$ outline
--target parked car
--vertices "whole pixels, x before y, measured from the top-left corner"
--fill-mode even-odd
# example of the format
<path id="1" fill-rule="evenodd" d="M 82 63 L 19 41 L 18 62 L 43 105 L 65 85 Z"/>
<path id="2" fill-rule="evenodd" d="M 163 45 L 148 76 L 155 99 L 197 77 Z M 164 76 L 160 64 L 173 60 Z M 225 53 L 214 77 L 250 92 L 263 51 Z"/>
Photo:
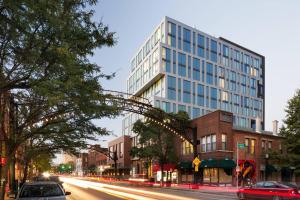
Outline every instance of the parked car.
<path id="1" fill-rule="evenodd" d="M 70 195 L 71 193 L 69 192 L 65 192 L 63 188 L 58 183 L 49 181 L 39 181 L 37 182 L 25 183 L 21 188 L 16 198 L 18 200 L 66 200 L 66 195 Z"/>
<path id="2" fill-rule="evenodd" d="M 52 176 L 39 176 L 33 177 L 33 178 L 32 180 L 36 182 L 37 181 L 50 181 L 58 183 L 63 189 L 63 183 L 59 178 L 59 176 L 55 176 L 51 175 Z"/>
<path id="3" fill-rule="evenodd" d="M 299 188 L 296 184 L 279 182 L 273 181 L 265 181 L 263 182 L 259 182 L 255 184 L 248 187 L 244 187 L 240 188 L 239 189 L 237 193 L 238 199 L 243 200 L 241 199 L 248 200 L 263 200 L 261 199 L 268 200 L 300 200 L 300 192 Z"/>

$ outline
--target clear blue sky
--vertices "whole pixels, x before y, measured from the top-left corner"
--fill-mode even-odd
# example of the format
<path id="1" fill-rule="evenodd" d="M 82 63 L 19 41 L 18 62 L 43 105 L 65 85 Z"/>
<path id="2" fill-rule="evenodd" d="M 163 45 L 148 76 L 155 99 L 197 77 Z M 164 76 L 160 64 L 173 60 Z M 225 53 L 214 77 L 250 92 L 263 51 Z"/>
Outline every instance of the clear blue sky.
<path id="1" fill-rule="evenodd" d="M 280 127 L 285 114 L 284 110 L 288 99 L 294 95 L 296 89 L 300 87 L 300 68 L 299 64 L 300 52 L 300 1 L 296 0 L 208 0 L 193 0 L 195 1 L 184 0 L 101 0 L 95 8 L 95 20 L 100 20 L 109 25 L 110 30 L 115 32 L 119 42 L 113 48 L 103 48 L 96 51 L 92 60 L 103 67 L 104 72 L 108 73 L 117 71 L 117 75 L 114 80 L 103 82 L 104 88 L 113 90 L 126 91 L 126 79 L 129 73 L 129 68 L 130 60 L 134 54 L 164 16 L 168 16 L 217 37 L 221 36 L 259 53 L 266 57 L 266 130 L 272 130 L 272 120 L 276 119 L 280 121 Z M 121 117 L 113 120 L 103 119 L 96 122 L 100 125 L 106 127 L 111 130 L 117 135 L 121 135 L 122 122 Z M 104 137 L 103 139 L 110 139 L 114 137 Z M 106 142 L 99 142 L 104 145 Z"/>

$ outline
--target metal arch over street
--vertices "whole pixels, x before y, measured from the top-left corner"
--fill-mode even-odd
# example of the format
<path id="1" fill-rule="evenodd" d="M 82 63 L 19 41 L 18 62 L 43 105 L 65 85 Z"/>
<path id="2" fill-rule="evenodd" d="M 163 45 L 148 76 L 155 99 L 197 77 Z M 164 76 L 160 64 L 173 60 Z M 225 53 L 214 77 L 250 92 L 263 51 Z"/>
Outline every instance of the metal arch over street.
<path id="1" fill-rule="evenodd" d="M 164 112 L 157 108 L 153 107 L 148 99 L 141 97 L 135 96 L 131 94 L 117 91 L 109 90 L 102 90 L 105 97 L 105 102 L 108 104 L 112 104 L 117 105 L 117 107 L 121 110 L 138 114 L 142 115 L 151 120 L 160 126 L 168 130 L 180 138 L 180 139 L 184 141 L 185 140 L 189 142 L 190 144 L 195 145 L 194 141 L 193 143 L 194 138 L 190 138 L 185 134 L 184 133 L 188 130 L 184 129 L 181 125 L 182 123 L 181 121 L 170 114 Z M 167 116 L 170 120 L 169 122 L 165 122 L 160 118 L 155 115 L 151 115 L 148 111 L 155 111 L 159 113 L 162 117 L 163 115 Z"/>

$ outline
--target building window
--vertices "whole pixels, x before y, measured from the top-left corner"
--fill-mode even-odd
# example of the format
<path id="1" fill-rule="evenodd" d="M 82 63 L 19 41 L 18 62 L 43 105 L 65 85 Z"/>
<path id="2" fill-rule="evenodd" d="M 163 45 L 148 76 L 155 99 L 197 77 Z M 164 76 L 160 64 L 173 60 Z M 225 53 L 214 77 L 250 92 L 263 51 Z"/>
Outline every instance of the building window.
<path id="1" fill-rule="evenodd" d="M 191 31 L 185 28 L 183 30 L 183 51 L 190 53 L 191 51 Z"/>
<path id="2" fill-rule="evenodd" d="M 162 101 L 162 110 L 163 110 L 168 113 L 170 112 L 170 103 L 168 102 Z"/>
<path id="3" fill-rule="evenodd" d="M 178 44 L 178 49 L 181 49 L 181 41 L 182 43 L 181 38 L 181 26 L 178 26 L 178 42 L 177 46 Z"/>
<path id="4" fill-rule="evenodd" d="M 211 96 L 211 102 L 210 107 L 213 109 L 217 109 L 217 89 L 215 88 L 210 88 Z"/>
<path id="5" fill-rule="evenodd" d="M 200 84 L 198 84 L 197 87 L 197 105 L 202 106 L 204 106 L 204 86 Z"/>
<path id="6" fill-rule="evenodd" d="M 193 118 L 196 118 L 200 116 L 200 108 L 193 108 Z"/>
<path id="7" fill-rule="evenodd" d="M 206 136 L 206 152 L 210 152 L 211 150 L 211 136 L 209 135 L 210 136 Z"/>
<path id="8" fill-rule="evenodd" d="M 165 71 L 170 73 L 171 71 L 171 50 L 167 48 L 162 48 L 162 65 Z"/>
<path id="9" fill-rule="evenodd" d="M 181 53 L 178 53 L 178 74 L 181 76 L 185 77 L 186 75 L 186 55 Z"/>
<path id="10" fill-rule="evenodd" d="M 223 44 L 222 54 L 223 52 L 222 63 L 223 65 L 228 66 L 229 66 L 229 50 L 228 46 L 224 45 Z"/>
<path id="11" fill-rule="evenodd" d="M 181 101 L 181 80 L 182 79 L 178 78 L 178 101 Z"/>
<path id="12" fill-rule="evenodd" d="M 221 88 L 225 88 L 225 79 L 220 77 L 219 80 L 219 87 Z"/>
<path id="13" fill-rule="evenodd" d="M 216 135 L 211 135 L 212 145 L 212 151 L 216 151 Z"/>
<path id="14" fill-rule="evenodd" d="M 167 82 L 168 80 L 168 99 L 172 100 L 176 100 L 176 78 L 171 76 L 166 76 L 168 77 Z"/>
<path id="15" fill-rule="evenodd" d="M 210 60 L 214 62 L 217 62 L 217 42 L 215 40 L 211 40 L 210 47 L 211 47 L 210 51 L 211 50 L 210 58 L 212 58 Z"/>
<path id="16" fill-rule="evenodd" d="M 279 151 L 282 155 L 283 151 L 282 148 L 282 144 L 280 142 L 279 145 Z"/>
<path id="17" fill-rule="evenodd" d="M 222 150 L 226 150 L 227 148 L 227 135 L 226 134 L 222 134 L 221 138 L 222 144 Z"/>
<path id="18" fill-rule="evenodd" d="M 168 22 L 168 45 L 173 46 L 171 47 L 176 47 L 176 25 L 174 23 Z"/>
<path id="19" fill-rule="evenodd" d="M 271 150 L 272 148 L 272 141 L 268 141 L 268 149 Z"/>
<path id="20" fill-rule="evenodd" d="M 210 63 L 206 63 L 206 82 L 207 84 L 211 84 L 212 86 L 213 82 L 213 65 Z"/>
<path id="21" fill-rule="evenodd" d="M 197 80 L 200 81 L 200 60 L 196 58 L 193 58 L 193 80 Z"/>
<path id="22" fill-rule="evenodd" d="M 191 103 L 191 85 L 190 81 L 183 80 L 183 102 L 186 103 Z"/>
<path id="23" fill-rule="evenodd" d="M 248 154 L 249 152 L 249 139 L 247 137 L 245 140 L 245 150 Z"/>
<path id="24" fill-rule="evenodd" d="M 262 140 L 261 147 L 262 147 L 262 151 L 265 151 L 265 140 Z"/>
<path id="25" fill-rule="evenodd" d="M 201 152 L 206 152 L 206 137 L 205 136 L 201 138 Z"/>
<path id="26" fill-rule="evenodd" d="M 122 158 L 124 153 L 124 143 L 122 142 L 118 145 L 120 145 L 119 148 L 119 157 Z"/>
<path id="27" fill-rule="evenodd" d="M 182 142 L 182 155 L 188 155 L 193 153 L 193 145 L 189 143 L 189 142 L 185 140 L 186 141 Z"/>
<path id="28" fill-rule="evenodd" d="M 197 39 L 197 55 L 204 58 L 205 42 L 204 43 L 205 39 L 204 36 L 199 34 L 197 36 L 198 41 Z"/>
<path id="29" fill-rule="evenodd" d="M 250 154 L 254 154 L 255 152 L 255 141 L 256 143 L 255 139 L 251 139 L 251 145 L 250 150 Z"/>
<path id="30" fill-rule="evenodd" d="M 186 111 L 186 106 L 184 105 L 180 105 L 179 103 L 178 108 L 178 112 L 181 111 Z"/>

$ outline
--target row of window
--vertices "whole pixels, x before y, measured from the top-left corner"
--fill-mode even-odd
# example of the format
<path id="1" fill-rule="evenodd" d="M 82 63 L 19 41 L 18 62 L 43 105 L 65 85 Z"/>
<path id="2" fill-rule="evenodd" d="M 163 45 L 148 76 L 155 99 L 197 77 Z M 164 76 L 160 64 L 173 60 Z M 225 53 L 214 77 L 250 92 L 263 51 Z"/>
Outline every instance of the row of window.
<path id="1" fill-rule="evenodd" d="M 167 98 L 170 100 L 178 101 L 186 103 L 191 103 L 200 106 L 206 106 L 212 108 L 217 108 L 217 100 L 223 103 L 223 102 L 228 104 L 227 107 L 228 107 L 230 103 L 238 107 L 252 108 L 257 111 L 262 110 L 262 102 L 258 100 L 247 97 L 241 96 L 237 94 L 233 94 L 227 91 L 219 90 L 219 99 L 218 96 L 218 91 L 216 88 L 210 87 L 194 82 L 178 78 L 168 75 L 167 78 Z M 211 105 L 205 104 L 205 99 L 209 99 L 209 96 L 211 101 Z M 205 93 L 205 86 L 207 88 Z"/>
<path id="2" fill-rule="evenodd" d="M 218 44 L 216 40 L 206 37 L 200 33 L 192 32 L 188 29 L 175 24 L 171 22 L 168 22 L 168 29 L 167 44 L 172 47 L 176 48 L 181 49 L 186 52 L 208 59 L 214 62 L 218 62 L 218 50 L 220 55 L 222 55 L 222 60 L 220 57 L 219 62 L 225 65 L 225 66 L 229 66 L 229 62 L 233 60 L 238 63 L 242 63 L 248 66 L 252 66 L 258 70 L 260 66 L 260 59 L 254 57 L 235 49 L 229 48 L 229 46 L 224 44 L 219 43 L 219 50 L 218 48 Z M 177 44 L 176 41 L 176 35 L 177 37 Z"/>
<path id="3" fill-rule="evenodd" d="M 165 38 L 164 35 L 165 31 L 164 24 L 163 22 L 156 30 L 154 33 L 146 43 L 140 50 L 138 54 L 132 59 L 131 64 L 131 72 L 133 72 L 136 67 L 145 59 L 151 50 L 152 49 L 154 48 L 159 41 L 165 42 L 164 39 Z"/>
<path id="4" fill-rule="evenodd" d="M 155 49 L 152 54 L 147 57 L 143 62 L 129 78 L 128 83 L 128 87 L 127 91 L 132 94 L 133 93 L 137 90 L 143 85 L 151 79 L 159 70 L 159 61 L 158 63 L 159 57 L 159 49 Z"/>
<path id="5" fill-rule="evenodd" d="M 256 80 L 257 76 L 254 78 L 250 76 L 246 76 L 246 75 L 239 72 L 233 71 L 220 66 L 214 65 L 210 62 L 206 62 L 195 57 L 187 56 L 183 53 L 177 52 L 173 49 L 173 59 L 171 59 L 172 55 L 171 49 L 166 48 L 162 48 L 162 64 L 163 70 L 170 73 L 177 74 L 183 77 L 187 77 L 196 80 L 204 82 L 205 81 L 209 84 L 216 84 L 217 80 L 216 78 L 218 77 L 221 79 L 229 81 L 235 83 L 242 83 L 248 86 L 251 85 L 254 89 L 256 86 Z M 221 80 L 220 82 L 219 80 L 220 86 L 224 85 Z M 215 82 L 213 79 L 213 74 L 215 77 Z M 177 66 L 176 63 L 176 56 L 177 58 Z M 206 77 L 204 76 L 206 72 Z"/>
<path id="6" fill-rule="evenodd" d="M 117 156 L 118 158 L 122 158 L 124 155 L 124 143 L 122 142 L 119 143 L 112 146 L 109 146 L 109 151 L 110 157 L 109 159 L 112 160 L 111 158 L 113 158 L 114 154 L 114 152 L 117 152 Z"/>

